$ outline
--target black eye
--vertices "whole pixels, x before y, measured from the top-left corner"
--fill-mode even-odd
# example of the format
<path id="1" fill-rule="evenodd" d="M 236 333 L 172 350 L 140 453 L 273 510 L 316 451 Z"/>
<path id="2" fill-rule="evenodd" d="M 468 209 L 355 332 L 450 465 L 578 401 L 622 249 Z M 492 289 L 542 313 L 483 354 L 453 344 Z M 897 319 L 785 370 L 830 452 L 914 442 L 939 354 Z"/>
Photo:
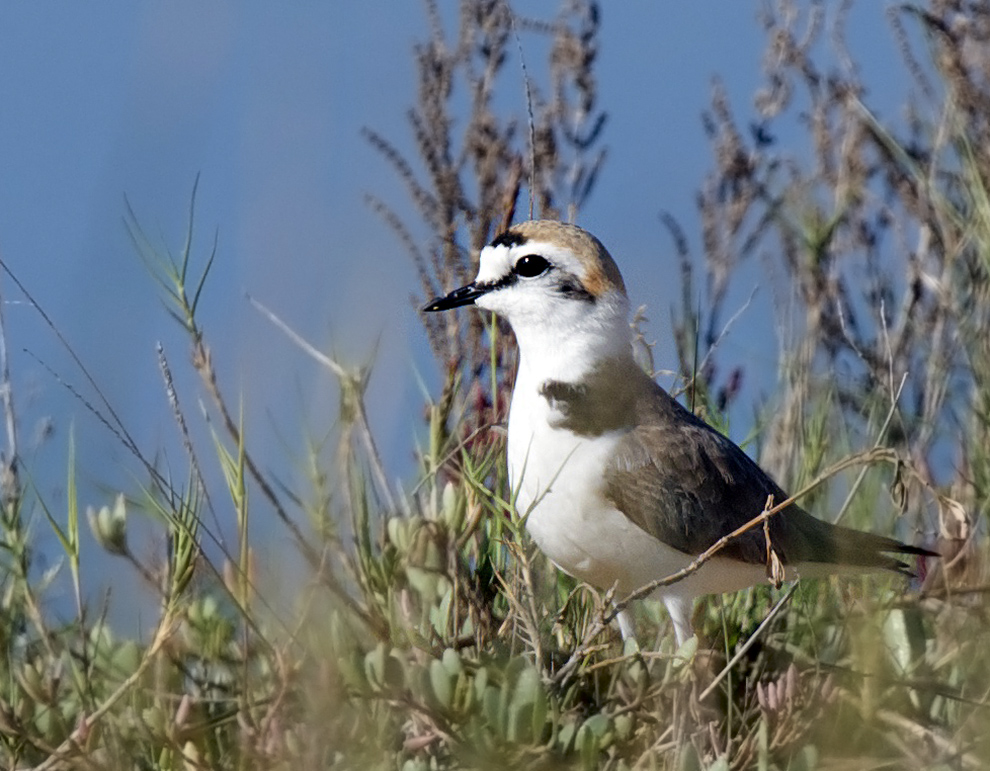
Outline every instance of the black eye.
<path id="1" fill-rule="evenodd" d="M 530 254 L 522 257 L 516 262 L 513 268 L 513 272 L 517 275 L 523 278 L 533 278 L 542 274 L 550 268 L 550 263 L 544 258 L 535 254 Z"/>

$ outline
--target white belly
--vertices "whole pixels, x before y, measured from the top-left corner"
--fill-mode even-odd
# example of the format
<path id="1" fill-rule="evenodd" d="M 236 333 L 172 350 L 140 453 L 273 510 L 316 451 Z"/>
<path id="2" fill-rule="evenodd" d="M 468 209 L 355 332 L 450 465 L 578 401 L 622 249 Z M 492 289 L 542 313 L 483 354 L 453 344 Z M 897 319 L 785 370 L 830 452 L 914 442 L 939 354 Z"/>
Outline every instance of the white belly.
<path id="1" fill-rule="evenodd" d="M 622 432 L 615 432 L 592 438 L 580 437 L 565 429 L 552 429 L 547 421 L 548 407 L 537 402 L 527 411 L 514 402 L 509 425 L 508 462 L 519 514 L 526 517 L 526 527 L 541 550 L 562 570 L 605 591 L 617 583 L 619 593 L 628 593 L 655 579 L 676 571 L 690 563 L 690 559 L 648 535 L 603 498 L 603 469 Z"/>
<path id="2" fill-rule="evenodd" d="M 524 406 L 514 400 L 509 423 L 508 458 L 510 476 L 519 514 L 526 517 L 526 527 L 538 546 L 560 569 L 604 591 L 616 586 L 618 598 L 687 567 L 697 555 L 687 555 L 666 545 L 640 528 L 612 505 L 603 495 L 603 471 L 614 448 L 623 435 L 621 430 L 596 437 L 580 437 L 565 429 L 552 429 L 547 419 L 549 407 L 542 398 Z M 711 593 L 733 591 L 763 581 L 764 568 L 716 557 L 686 579 L 657 591 L 657 595 L 690 597 Z"/>

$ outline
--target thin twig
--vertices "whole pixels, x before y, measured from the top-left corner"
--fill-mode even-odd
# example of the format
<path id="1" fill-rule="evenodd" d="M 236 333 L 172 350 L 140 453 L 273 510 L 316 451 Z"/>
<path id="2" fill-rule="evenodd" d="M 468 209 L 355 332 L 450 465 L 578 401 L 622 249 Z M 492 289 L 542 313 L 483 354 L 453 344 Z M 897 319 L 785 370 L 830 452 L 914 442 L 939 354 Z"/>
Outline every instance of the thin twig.
<path id="1" fill-rule="evenodd" d="M 11 279 L 37 312 L 62 345 L 97 395 L 119 431 L 118 435 L 126 446 L 147 468 L 152 469 L 151 465 L 141 454 L 135 441 L 127 430 L 122 420 L 116 412 L 88 369 L 55 323 L 8 266 L 4 260 L 0 258 L 0 267 Z"/>
<path id="2" fill-rule="evenodd" d="M 782 511 L 844 469 L 861 464 L 867 464 L 882 460 L 894 461 L 898 458 L 894 451 L 884 448 L 875 449 L 851 455 L 832 466 L 795 494 L 769 509 L 763 511 L 748 522 L 718 540 L 689 565 L 673 574 L 650 583 L 632 593 L 616 604 L 606 620 L 610 621 L 620 611 L 633 601 L 649 596 L 654 590 L 679 582 L 699 569 L 733 540 L 754 528 L 762 525 L 766 520 Z"/>
<path id="3" fill-rule="evenodd" d="M 724 325 L 718 336 L 710 346 L 702 360 L 695 370 L 696 373 L 704 372 L 709 360 L 712 356 L 723 339 L 727 334 L 733 325 L 750 306 L 757 292 L 758 287 L 754 287 L 746 301 L 742 306 L 738 308 L 732 316 Z"/>
<path id="4" fill-rule="evenodd" d="M 224 555 L 229 557 L 223 538 L 222 531 L 198 460 L 178 398 L 170 368 L 161 342 L 156 343 L 156 353 L 168 400 L 175 420 L 178 427 L 184 448 L 188 457 L 200 491 L 213 517 L 217 531 L 216 542 L 223 549 Z"/>
<path id="5" fill-rule="evenodd" d="M 524 53 L 517 27 L 515 15 L 508 3 L 504 2 L 504 7 L 509 19 L 513 35 L 516 43 L 520 66 L 523 77 L 526 98 L 529 158 L 530 162 L 530 171 L 528 183 L 529 195 L 528 217 L 533 220 L 535 205 L 537 168 L 536 167 L 536 140 L 535 117 L 533 106 L 532 85 L 526 65 Z"/>
<path id="6" fill-rule="evenodd" d="M 799 580 L 793 582 L 783 596 L 777 601 L 757 628 L 704 691 L 696 698 L 699 703 L 703 702 L 706 698 L 728 673 L 736 665 L 759 638 L 762 633 L 793 595 L 799 584 Z"/>
<path id="7" fill-rule="evenodd" d="M 18 447 L 15 415 L 7 349 L 6 328 L 3 310 L 4 302 L 3 295 L 0 293 L 0 394 L 2 398 L 7 440 L 7 454 L 6 463 L 10 464 L 16 474 L 16 462 Z"/>
<path id="8" fill-rule="evenodd" d="M 81 723 L 50 757 L 34 768 L 33 771 L 48 771 L 69 762 L 73 754 L 83 752 L 81 745 L 85 740 L 84 736 L 90 732 L 96 723 L 116 705 L 144 675 L 146 671 L 156 658 L 158 653 L 171 637 L 178 627 L 171 613 L 167 613 L 160 623 L 153 640 L 135 671 L 123 681 L 119 687 L 91 714 L 83 718 Z"/>
<path id="9" fill-rule="evenodd" d="M 879 449 L 897 409 L 901 394 L 908 378 L 906 372 L 902 378 L 893 399 L 887 415 L 878 433 L 873 450 Z M 844 501 L 833 520 L 833 524 L 837 524 L 842 520 L 849 508 L 854 497 L 864 480 L 869 469 L 869 465 L 864 465 L 850 489 Z"/>
<path id="10" fill-rule="evenodd" d="M 586 653 L 585 646 L 606 628 L 613 619 L 632 602 L 647 597 L 658 589 L 681 581 L 698 570 L 734 539 L 766 522 L 769 518 L 779 513 L 844 469 L 863 463 L 868 464 L 881 460 L 896 461 L 896 453 L 883 447 L 849 456 L 828 469 L 794 495 L 766 510 L 732 532 L 722 537 L 686 567 L 672 574 L 654 581 L 633 592 L 620 601 L 608 604 L 609 610 L 603 610 L 598 619 L 589 629 L 582 643 L 558 672 L 554 679 L 559 684 L 567 680 Z"/>
<path id="11" fill-rule="evenodd" d="M 355 391 L 354 408 L 360 434 L 368 455 L 373 475 L 387 508 L 391 511 L 396 511 L 396 506 L 374 438 L 370 428 L 361 390 L 356 386 Z M 254 307 L 287 335 L 289 339 L 317 361 L 327 367 L 338 379 L 343 388 L 348 381 L 356 383 L 356 379 L 343 367 L 331 358 L 314 347 L 259 301 L 248 294 L 247 298 Z"/>

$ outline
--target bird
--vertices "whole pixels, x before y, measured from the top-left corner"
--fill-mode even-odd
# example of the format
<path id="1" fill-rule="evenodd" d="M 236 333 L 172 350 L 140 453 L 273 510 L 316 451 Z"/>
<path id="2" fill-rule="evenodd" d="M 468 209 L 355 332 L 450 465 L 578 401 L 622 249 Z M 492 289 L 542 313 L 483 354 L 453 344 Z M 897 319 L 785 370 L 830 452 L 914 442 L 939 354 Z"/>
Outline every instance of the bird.
<path id="1" fill-rule="evenodd" d="M 531 220 L 512 225 L 481 250 L 477 275 L 472 282 L 426 304 L 425 313 L 471 306 L 496 313 L 511 325 L 520 352 L 508 418 L 507 457 L 510 483 L 528 532 L 541 550 L 560 571 L 621 598 L 690 566 L 709 547 L 760 515 L 770 498 L 781 504 L 789 497 L 738 445 L 680 404 L 647 374 L 634 358 L 629 298 L 619 268 L 602 242 L 579 226 L 551 220 Z M 824 522 L 793 502 L 766 522 L 733 538 L 692 573 L 653 592 L 668 610 L 678 645 L 692 638 L 693 601 L 700 596 L 733 592 L 767 581 L 769 545 L 787 575 L 815 578 L 841 572 L 883 570 L 912 574 L 901 556 L 932 556 L 934 552 L 890 538 Z M 623 638 L 635 633 L 625 610 L 617 616 Z"/>

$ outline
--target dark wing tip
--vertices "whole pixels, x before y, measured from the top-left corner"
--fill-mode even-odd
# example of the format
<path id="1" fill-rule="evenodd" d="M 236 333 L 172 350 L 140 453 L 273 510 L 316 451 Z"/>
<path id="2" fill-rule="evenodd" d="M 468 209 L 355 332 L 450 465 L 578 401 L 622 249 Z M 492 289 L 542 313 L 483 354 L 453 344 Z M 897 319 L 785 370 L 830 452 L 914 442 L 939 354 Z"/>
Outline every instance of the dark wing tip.
<path id="1" fill-rule="evenodd" d="M 888 567 L 901 575 L 911 578 L 924 578 L 927 571 L 924 562 L 924 558 L 941 558 L 941 553 L 923 547 L 906 544 L 899 544 L 894 548 L 887 551 L 901 557 L 908 555 L 912 555 L 919 558 L 914 566 L 904 562 L 892 556 L 887 557 L 890 561 Z"/>
<path id="2" fill-rule="evenodd" d="M 924 547 L 905 544 L 902 544 L 896 551 L 901 554 L 910 554 L 925 557 L 942 557 L 941 553 Z"/>

